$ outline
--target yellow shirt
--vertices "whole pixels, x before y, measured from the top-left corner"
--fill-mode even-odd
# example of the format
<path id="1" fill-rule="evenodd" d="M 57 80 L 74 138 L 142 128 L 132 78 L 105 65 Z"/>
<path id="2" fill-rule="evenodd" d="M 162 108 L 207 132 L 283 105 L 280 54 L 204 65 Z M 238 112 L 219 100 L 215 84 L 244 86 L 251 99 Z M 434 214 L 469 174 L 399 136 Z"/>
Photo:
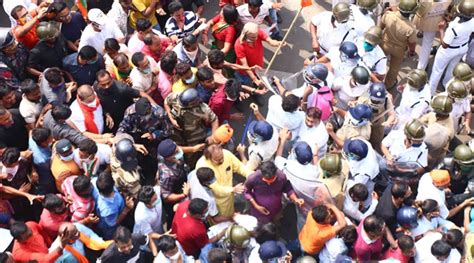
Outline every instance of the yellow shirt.
<path id="1" fill-rule="evenodd" d="M 75 160 L 68 161 L 64 161 L 59 158 L 55 153 L 52 157 L 51 164 L 51 171 L 55 180 L 55 183 L 58 191 L 61 192 L 61 187 L 62 181 L 59 180 L 60 177 L 62 173 L 70 171 L 70 176 L 76 175 L 80 175 L 82 173 L 81 172 L 78 166 L 74 161 Z M 68 177 L 64 177 L 63 180 Z"/>
<path id="2" fill-rule="evenodd" d="M 220 165 L 215 164 L 203 156 L 199 159 L 196 165 L 196 169 L 203 167 L 207 167 L 213 170 L 216 178 L 216 182 L 210 185 L 215 197 L 217 207 L 219 211 L 219 215 L 230 217 L 234 214 L 234 198 L 232 181 L 233 183 L 233 173 L 239 174 L 247 178 L 253 171 L 249 170 L 239 159 L 230 152 L 226 150 L 223 150 L 224 158 L 224 162 Z"/>
<path id="3" fill-rule="evenodd" d="M 189 88 L 194 88 L 196 87 L 198 82 L 197 79 L 196 75 L 197 73 L 197 68 L 193 67 L 191 67 L 191 71 L 192 71 L 195 78 L 195 80 L 194 82 L 190 84 L 186 84 L 180 79 L 175 82 L 172 86 L 172 92 L 181 92 Z"/>
<path id="4" fill-rule="evenodd" d="M 150 21 L 153 27 L 158 23 L 157 19 L 155 15 L 155 12 L 152 12 L 149 17 L 145 17 L 140 13 L 145 11 L 147 7 L 151 5 L 152 0 L 133 0 L 132 3 L 136 8 L 139 12 L 134 11 L 130 11 L 130 24 L 133 29 L 137 28 L 136 27 L 136 21 L 141 18 L 145 19 Z"/>

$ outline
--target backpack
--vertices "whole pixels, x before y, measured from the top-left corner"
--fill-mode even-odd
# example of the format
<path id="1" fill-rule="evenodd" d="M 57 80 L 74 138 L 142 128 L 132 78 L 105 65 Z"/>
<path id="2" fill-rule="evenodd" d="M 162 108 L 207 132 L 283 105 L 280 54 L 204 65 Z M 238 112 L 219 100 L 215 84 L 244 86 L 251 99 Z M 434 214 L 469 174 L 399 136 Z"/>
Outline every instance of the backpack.
<path id="1" fill-rule="evenodd" d="M 332 112 L 332 103 L 333 97 L 334 97 L 331 89 L 327 86 L 322 86 L 322 87 L 318 89 L 316 94 L 314 95 L 313 100 L 310 104 L 309 107 L 316 107 L 321 110 L 322 114 L 321 115 L 321 119 L 322 121 L 326 121 L 330 116 Z"/>

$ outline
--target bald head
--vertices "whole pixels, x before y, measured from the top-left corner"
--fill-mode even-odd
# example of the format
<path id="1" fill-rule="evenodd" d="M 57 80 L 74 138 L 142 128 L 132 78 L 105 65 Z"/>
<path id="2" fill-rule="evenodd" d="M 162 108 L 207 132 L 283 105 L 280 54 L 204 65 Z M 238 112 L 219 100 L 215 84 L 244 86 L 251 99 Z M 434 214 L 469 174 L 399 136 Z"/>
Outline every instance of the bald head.
<path id="1" fill-rule="evenodd" d="M 214 163 L 218 165 L 221 165 L 224 161 L 224 154 L 222 148 L 219 144 L 210 144 L 204 151 L 204 155 L 206 159 L 210 160 Z"/>
<path id="2" fill-rule="evenodd" d="M 95 101 L 96 99 L 94 91 L 91 85 L 83 85 L 79 87 L 77 91 L 77 95 L 81 102 L 82 102 L 85 104 L 87 104 Z"/>
<path id="3" fill-rule="evenodd" d="M 70 222 L 63 222 L 60 226 L 58 231 L 58 235 L 64 239 L 70 244 L 75 242 L 79 237 L 79 233 L 80 234 L 78 230 L 74 224 Z"/>

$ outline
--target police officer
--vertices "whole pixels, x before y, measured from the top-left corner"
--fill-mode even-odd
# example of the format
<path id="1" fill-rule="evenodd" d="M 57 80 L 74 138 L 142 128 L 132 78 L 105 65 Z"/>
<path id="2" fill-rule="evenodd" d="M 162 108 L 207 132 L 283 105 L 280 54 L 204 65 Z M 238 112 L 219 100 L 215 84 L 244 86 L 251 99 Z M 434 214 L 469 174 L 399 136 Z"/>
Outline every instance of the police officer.
<path id="1" fill-rule="evenodd" d="M 335 79 L 341 77 L 349 75 L 354 68 L 359 65 L 361 59 L 358 52 L 357 46 L 352 42 L 348 41 L 344 41 L 338 48 L 331 48 L 328 54 L 318 59 L 317 63 L 326 63 L 333 73 Z"/>
<path id="2" fill-rule="evenodd" d="M 247 162 L 245 155 L 243 151 L 239 152 L 241 158 L 246 165 L 249 170 L 255 171 L 260 165 L 263 162 L 271 160 L 277 149 L 278 145 L 278 133 L 274 130 L 273 126 L 263 120 L 261 121 L 252 121 L 249 126 L 247 136 L 250 144 L 248 148 L 248 155 L 249 157 Z"/>
<path id="3" fill-rule="evenodd" d="M 252 251 L 255 247 L 257 243 L 254 238 L 251 237 L 251 233 L 245 228 L 239 225 L 232 225 L 227 228 L 225 235 L 223 244 L 224 248 L 228 251 L 228 253 L 232 254 L 233 260 L 239 262 L 247 262 L 250 255 Z"/>
<path id="4" fill-rule="evenodd" d="M 366 186 L 369 193 L 369 197 L 366 201 L 366 204 L 370 204 L 372 202 L 372 198 L 370 195 L 374 190 L 375 184 L 373 180 L 380 172 L 376 154 L 371 145 L 368 141 L 359 139 L 350 139 L 345 141 L 342 152 L 344 157 L 348 160 L 349 168 L 349 177 L 347 183 L 346 189 L 349 189 L 353 186 L 358 183 L 364 184 Z"/>
<path id="5" fill-rule="evenodd" d="M 355 5 L 350 5 L 351 12 L 355 31 L 358 37 L 361 37 L 367 30 L 375 25 L 373 10 L 377 7 L 377 0 L 357 0 Z"/>
<path id="6" fill-rule="evenodd" d="M 178 145 L 189 146 L 194 146 L 205 142 L 207 135 L 209 125 L 213 132 L 219 127 L 217 117 L 207 104 L 200 101 L 197 90 L 193 88 L 189 88 L 179 93 L 171 93 L 165 100 L 164 107 L 172 125 L 173 125 L 173 139 Z M 187 164 L 192 168 L 201 154 L 197 152 L 185 156 Z"/>
<path id="7" fill-rule="evenodd" d="M 319 54 L 327 54 L 332 47 L 339 47 L 340 44 L 345 41 L 353 41 L 357 37 L 352 24 L 350 21 L 350 9 L 348 3 L 338 3 L 333 8 L 332 12 L 326 11 L 319 13 L 312 18 L 309 28 L 312 36 L 312 45 L 313 51 Z"/>
<path id="8" fill-rule="evenodd" d="M 461 59 L 463 55 L 467 53 L 469 40 L 472 32 L 474 32 L 474 21 L 472 17 L 474 14 L 474 0 L 464 0 L 456 7 L 459 14 L 453 21 L 451 21 L 445 31 L 440 30 L 441 45 L 437 52 L 435 57 L 429 84 L 430 86 L 432 95 L 434 95 L 444 71 L 447 70 L 443 80 L 443 86 L 446 86 L 447 82 L 451 79 L 453 70 L 455 66 Z M 440 24 L 441 28 L 445 26 L 445 24 Z"/>
<path id="9" fill-rule="evenodd" d="M 416 11 L 417 5 L 417 0 L 401 0 L 398 6 L 398 11 L 388 11 L 382 16 L 381 23 L 381 28 L 383 31 L 383 40 L 382 48 L 387 56 L 390 56 L 389 70 L 385 79 L 385 83 L 388 90 L 391 90 L 397 82 L 397 77 L 407 49 L 408 48 L 410 57 L 415 54 L 416 39 L 416 30 L 414 24 L 409 19 L 410 15 Z"/>
<path id="10" fill-rule="evenodd" d="M 397 223 L 405 230 L 409 230 L 418 226 L 418 210 L 415 208 L 411 206 L 402 206 L 397 212 L 396 217 Z"/>
<path id="11" fill-rule="evenodd" d="M 356 41 L 356 44 L 358 48 L 359 55 L 361 56 L 361 64 L 365 66 L 370 70 L 371 74 L 371 78 L 375 81 L 383 81 L 387 72 L 387 58 L 385 54 L 380 45 L 382 41 L 382 30 L 377 26 L 372 26 L 364 33 L 363 37 L 359 37 Z"/>
<path id="12" fill-rule="evenodd" d="M 466 188 L 468 188 L 469 192 L 474 192 L 474 153 L 471 147 L 465 144 L 461 144 L 455 148 L 452 162 L 448 164 L 446 168 L 450 171 L 451 177 L 451 183 L 450 190 L 455 194 L 460 194 L 465 192 Z"/>
<path id="13" fill-rule="evenodd" d="M 450 81 L 450 82 L 454 80 L 459 80 L 463 82 L 468 90 L 468 94 L 474 92 L 474 88 L 473 90 L 474 84 L 473 75 L 471 67 L 466 63 L 462 62 L 460 62 L 454 67 L 453 72 L 453 77 Z M 447 86 L 449 86 L 449 82 L 448 81 Z"/>
<path id="14" fill-rule="evenodd" d="M 115 142 L 113 149 L 113 153 L 111 157 L 111 166 L 112 176 L 119 191 L 126 196 L 137 198 L 139 192 L 141 188 L 141 173 L 139 165 L 138 167 L 137 151 L 135 148 L 133 138 L 127 134 L 121 134 L 114 138 Z"/>
<path id="15" fill-rule="evenodd" d="M 384 127 L 390 127 L 394 124 L 396 120 L 396 116 L 392 99 L 392 97 L 387 95 L 387 92 L 385 86 L 381 81 L 377 83 L 372 83 L 369 89 L 368 96 L 362 96 L 358 98 L 358 103 L 363 103 L 367 104 L 372 108 L 373 114 L 371 121 L 372 126 L 371 131 L 370 141 L 373 147 L 377 152 L 381 153 L 380 146 L 382 140 L 384 136 Z"/>
<path id="16" fill-rule="evenodd" d="M 467 88 L 463 82 L 459 80 L 453 80 L 448 83 L 447 92 L 442 94 L 447 95 L 453 100 L 453 108 L 451 112 L 451 116 L 453 120 L 454 126 L 454 132 L 470 133 L 470 126 L 471 112 L 470 105 L 472 98 L 469 94 Z"/>
<path id="17" fill-rule="evenodd" d="M 335 79 L 333 84 L 332 89 L 336 94 L 337 101 L 336 106 L 343 110 L 348 110 L 351 103 L 356 101 L 359 97 L 368 91 L 370 84 L 370 73 L 365 67 L 361 66 L 357 66 L 351 71 L 350 75 L 342 77 Z"/>
<path id="18" fill-rule="evenodd" d="M 347 173 L 343 173 L 342 168 L 342 159 L 340 154 L 334 153 L 327 153 L 319 162 L 319 167 L 321 171 L 320 176 L 321 181 L 326 185 L 330 192 L 332 197 L 336 200 L 336 206 L 341 207 L 337 204 L 342 204 L 343 198 L 343 188 L 347 179 Z"/>
<path id="19" fill-rule="evenodd" d="M 419 31 L 423 33 L 421 48 L 419 54 L 419 58 L 417 68 L 420 69 L 425 70 L 429 59 L 434 39 L 436 34 L 439 30 L 438 25 L 442 20 L 446 10 L 447 10 L 452 0 L 442 1 L 435 1 L 429 0 L 427 1 L 421 1 L 420 6 L 417 10 L 413 21 Z"/>
<path id="20" fill-rule="evenodd" d="M 419 175 L 423 174 L 428 164 L 428 150 L 427 146 L 423 141 L 425 137 L 425 127 L 419 120 L 414 119 L 406 124 L 404 130 L 392 130 L 382 141 L 381 149 L 388 164 L 386 165 L 393 166 L 395 162 L 404 163 L 418 163 L 420 167 L 416 168 L 415 173 Z"/>
<path id="21" fill-rule="evenodd" d="M 371 126 L 370 121 L 372 117 L 372 109 L 369 105 L 365 104 L 358 104 L 348 110 L 346 114 L 344 122 L 341 128 L 335 133 L 332 124 L 328 123 L 326 127 L 329 135 L 334 141 L 334 142 L 338 147 L 342 147 L 345 140 L 353 138 L 361 138 L 369 141 L 371 134 Z"/>
<path id="22" fill-rule="evenodd" d="M 306 87 L 309 87 L 314 91 L 308 95 L 307 100 L 308 102 L 312 102 L 316 93 L 320 89 L 325 86 L 331 87 L 334 79 L 332 72 L 330 72 L 325 64 L 319 63 L 309 63 L 305 68 L 303 72 L 303 76 L 304 84 L 300 87 L 292 91 L 293 94 L 299 97 L 304 99 L 305 91 Z M 304 111 L 306 105 L 302 105 Z"/>
<path id="23" fill-rule="evenodd" d="M 402 89 L 402 95 L 399 106 L 397 107 L 395 111 L 397 115 L 397 124 L 395 129 L 403 129 L 406 123 L 413 119 L 419 119 L 422 115 L 428 111 L 430 102 L 431 94 L 429 87 L 427 83 L 428 78 L 425 70 L 416 69 L 409 72 L 407 76 L 407 83 L 403 86 L 398 87 Z"/>

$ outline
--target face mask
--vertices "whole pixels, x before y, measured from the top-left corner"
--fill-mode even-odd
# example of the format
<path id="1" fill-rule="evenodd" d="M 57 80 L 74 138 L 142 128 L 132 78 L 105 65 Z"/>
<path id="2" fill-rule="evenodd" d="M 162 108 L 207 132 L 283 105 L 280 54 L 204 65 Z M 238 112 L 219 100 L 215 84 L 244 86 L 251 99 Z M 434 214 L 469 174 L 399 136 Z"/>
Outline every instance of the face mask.
<path id="1" fill-rule="evenodd" d="M 341 63 L 342 61 L 343 63 L 347 61 L 349 59 L 347 55 L 343 53 L 341 53 L 340 56 Z"/>
<path id="2" fill-rule="evenodd" d="M 275 182 L 277 178 L 277 176 L 275 176 L 270 179 L 263 177 L 262 178 L 263 181 L 268 184 L 271 184 Z"/>
<path id="3" fill-rule="evenodd" d="M 365 41 L 364 40 L 363 47 L 366 52 L 369 52 L 373 50 L 374 48 L 374 46 Z"/>
<path id="4" fill-rule="evenodd" d="M 190 84 L 194 83 L 195 79 L 195 75 L 193 73 L 192 77 L 189 78 L 184 80 L 184 81 L 186 84 Z"/>
<path id="5" fill-rule="evenodd" d="M 296 160 L 297 158 L 296 157 L 296 153 L 292 150 L 288 157 L 288 160 Z"/>
<path id="6" fill-rule="evenodd" d="M 60 155 L 59 156 L 62 161 L 69 161 L 73 160 L 74 155 L 72 152 L 71 154 L 65 157 Z"/>
<path id="7" fill-rule="evenodd" d="M 155 202 L 154 202 L 152 206 L 155 207 L 159 205 L 160 204 L 160 200 L 158 197 Z"/>
<path id="8" fill-rule="evenodd" d="M 99 59 L 93 59 L 95 60 L 87 61 L 87 64 L 91 65 L 95 64 L 98 60 Z"/>
<path id="9" fill-rule="evenodd" d="M 151 69 L 152 68 L 148 67 L 146 68 L 142 70 L 141 69 L 142 73 L 146 74 L 150 74 L 151 73 Z"/>
<path id="10" fill-rule="evenodd" d="M 7 174 L 7 180 L 11 181 L 13 179 L 17 172 L 19 168 L 19 165 L 17 165 L 13 167 L 7 167 L 3 166 L 2 173 Z"/>
<path id="11" fill-rule="evenodd" d="M 258 144 L 262 142 L 263 141 L 262 137 L 259 136 L 255 134 L 256 135 L 251 135 L 249 132 L 248 137 L 248 139 L 250 143 Z"/>
<path id="12" fill-rule="evenodd" d="M 238 99 L 236 98 L 233 99 L 227 96 L 226 99 L 229 101 L 235 101 Z"/>
<path id="13" fill-rule="evenodd" d="M 187 51 L 184 47 L 183 50 L 185 54 L 186 54 L 189 59 L 193 61 L 195 60 L 198 53 L 198 51 L 199 49 L 194 50 L 196 51 Z"/>
<path id="14" fill-rule="evenodd" d="M 459 168 L 460 166 L 461 173 L 466 174 L 471 172 L 472 168 L 472 166 L 470 166 L 460 165 Z"/>
<path id="15" fill-rule="evenodd" d="M 359 8 L 360 12 L 364 15 L 367 15 L 369 12 L 369 10 L 363 8 Z"/>
<path id="16" fill-rule="evenodd" d="M 85 104 L 85 105 L 90 108 L 95 108 L 97 104 L 96 100 L 93 100 L 95 101 Z"/>
<path id="17" fill-rule="evenodd" d="M 412 142 L 412 147 L 418 148 L 419 147 L 423 144 L 421 143 L 415 143 L 417 144 L 413 143 Z"/>
<path id="18" fill-rule="evenodd" d="M 167 258 L 171 261 L 177 261 L 180 257 L 179 249 L 175 254 L 170 257 Z"/>
<path id="19" fill-rule="evenodd" d="M 204 215 L 203 215 L 201 219 L 204 221 L 206 220 L 209 215 L 209 211 L 208 209 Z"/>
<path id="20" fill-rule="evenodd" d="M 182 150 L 180 150 L 175 154 L 174 158 L 177 160 L 181 160 L 183 158 L 184 154 Z"/>

